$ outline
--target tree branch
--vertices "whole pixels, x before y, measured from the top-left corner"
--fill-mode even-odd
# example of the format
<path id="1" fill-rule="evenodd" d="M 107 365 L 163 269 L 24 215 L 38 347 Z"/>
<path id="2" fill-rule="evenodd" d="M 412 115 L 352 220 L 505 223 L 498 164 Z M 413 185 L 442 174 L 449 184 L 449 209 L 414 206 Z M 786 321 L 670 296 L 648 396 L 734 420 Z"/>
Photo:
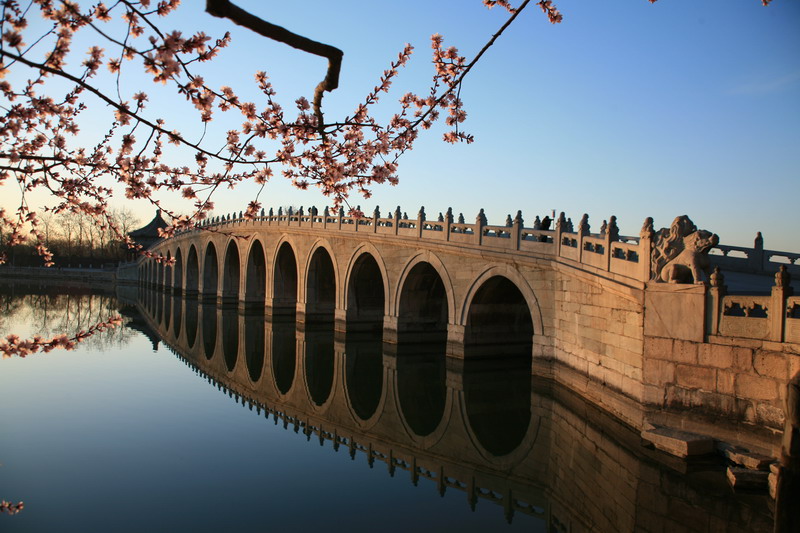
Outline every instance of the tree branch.
<path id="1" fill-rule="evenodd" d="M 314 93 L 313 103 L 314 113 L 317 119 L 317 129 L 324 138 L 324 122 L 321 107 L 323 93 L 332 91 L 338 87 L 339 77 L 343 53 L 340 49 L 329 45 L 317 42 L 292 32 L 282 27 L 268 22 L 240 8 L 227 0 L 206 0 L 206 11 L 213 16 L 221 18 L 226 18 L 265 37 L 281 42 L 305 52 L 324 57 L 328 59 L 328 68 L 326 76 L 317 86 Z"/>

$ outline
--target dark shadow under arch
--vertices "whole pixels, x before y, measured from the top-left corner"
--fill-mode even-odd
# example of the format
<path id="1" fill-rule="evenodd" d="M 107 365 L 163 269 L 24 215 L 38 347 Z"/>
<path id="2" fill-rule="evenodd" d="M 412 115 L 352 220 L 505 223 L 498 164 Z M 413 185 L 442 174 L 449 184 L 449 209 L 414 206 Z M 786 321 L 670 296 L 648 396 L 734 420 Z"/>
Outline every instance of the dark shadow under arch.
<path id="1" fill-rule="evenodd" d="M 260 241 L 256 240 L 250 249 L 248 256 L 245 276 L 245 285 L 246 289 L 245 299 L 250 306 L 260 309 L 264 309 L 266 294 L 266 263 L 264 250 Z"/>
<path id="2" fill-rule="evenodd" d="M 334 318 L 336 289 L 336 276 L 332 259 L 328 251 L 321 247 L 315 250 L 310 260 L 307 275 L 306 298 L 306 321 L 332 322 Z"/>
<path id="3" fill-rule="evenodd" d="M 433 266 L 426 262 L 421 262 L 414 265 L 406 277 L 400 293 L 398 324 L 398 337 L 401 342 L 407 340 L 415 342 L 423 341 L 438 342 L 446 340 L 448 319 L 449 313 L 445 287 L 439 274 Z"/>
<path id="4" fill-rule="evenodd" d="M 222 297 L 224 303 L 234 303 L 238 302 L 241 270 L 240 265 L 239 252 L 235 240 L 231 240 L 227 246 L 223 265 L 222 288 Z"/>
<path id="5" fill-rule="evenodd" d="M 216 249 L 213 243 L 209 243 L 205 255 L 203 263 L 203 299 L 206 301 L 216 301 L 218 286 L 218 263 Z"/>
<path id="6" fill-rule="evenodd" d="M 273 291 L 272 314 L 294 314 L 296 311 L 297 299 L 297 263 L 295 254 L 290 244 L 285 242 L 280 245 L 275 262 L 273 280 Z"/>
<path id="7" fill-rule="evenodd" d="M 465 357 L 519 357 L 525 359 L 531 359 L 533 340 L 533 322 L 528 304 L 522 293 L 512 281 L 505 277 L 497 275 L 488 279 L 478 289 L 469 305 L 465 333 Z"/>
<path id="8" fill-rule="evenodd" d="M 199 286 L 199 266 L 197 250 L 193 244 L 189 249 L 187 260 L 186 275 L 186 281 L 185 294 L 189 297 L 194 297 L 197 295 Z"/>
<path id="9" fill-rule="evenodd" d="M 359 256 L 353 265 L 349 280 L 349 285 L 347 289 L 347 331 L 365 330 L 382 331 L 383 325 L 385 303 L 384 282 L 378 263 L 372 255 L 365 252 Z"/>
<path id="10" fill-rule="evenodd" d="M 174 274 L 173 283 L 173 293 L 178 294 L 182 293 L 183 287 L 183 255 L 180 248 L 177 248 L 175 256 Z"/>

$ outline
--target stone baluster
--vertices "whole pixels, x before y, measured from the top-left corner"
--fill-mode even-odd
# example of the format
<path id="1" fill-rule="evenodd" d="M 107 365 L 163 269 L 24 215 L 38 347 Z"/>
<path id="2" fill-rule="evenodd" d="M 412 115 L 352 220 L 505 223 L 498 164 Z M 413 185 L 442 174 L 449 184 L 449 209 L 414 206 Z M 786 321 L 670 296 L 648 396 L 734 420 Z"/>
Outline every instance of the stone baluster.
<path id="1" fill-rule="evenodd" d="M 727 293 L 727 288 L 725 284 L 724 276 L 718 267 L 716 267 L 710 276 L 708 295 L 709 300 L 708 309 L 709 310 L 706 322 L 707 327 L 706 331 L 707 335 L 717 335 L 719 331 L 719 326 L 722 313 L 722 304 L 724 297 Z"/>
<path id="2" fill-rule="evenodd" d="M 487 219 L 484 212 L 484 208 L 481 208 L 476 218 L 476 225 L 475 229 L 476 237 L 476 241 L 479 246 L 482 245 L 483 234 L 484 232 L 484 228 L 487 224 Z"/>
<path id="3" fill-rule="evenodd" d="M 393 214 L 394 235 L 398 235 L 401 217 L 402 215 L 401 210 L 399 204 Z"/>
<path id="4" fill-rule="evenodd" d="M 330 214 L 328 206 L 325 206 L 323 212 L 323 228 L 327 228 L 329 214 Z"/>
<path id="5" fill-rule="evenodd" d="M 784 338 L 786 322 L 787 300 L 794 293 L 790 285 L 791 281 L 791 277 L 785 265 L 781 265 L 779 270 L 775 275 L 775 285 L 772 287 L 769 314 L 771 325 L 771 340 L 778 342 L 783 342 Z"/>
<path id="6" fill-rule="evenodd" d="M 426 222 L 426 216 L 424 206 L 422 206 L 418 214 L 417 225 L 417 234 L 420 239 L 422 236 L 425 220 Z"/>
<path id="7" fill-rule="evenodd" d="M 611 272 L 611 266 L 612 250 L 611 243 L 619 240 L 619 231 L 616 222 L 616 216 L 611 215 L 609 224 L 604 220 L 603 226 L 601 229 L 601 235 L 604 239 L 605 258 L 606 270 Z"/>
<path id="8" fill-rule="evenodd" d="M 655 234 L 653 226 L 654 221 L 652 217 L 647 217 L 644 222 L 640 232 L 640 237 L 638 253 L 640 266 L 640 280 L 646 283 L 651 279 L 652 263 L 652 247 Z"/>
<path id="9" fill-rule="evenodd" d="M 560 257 L 562 255 L 563 239 L 563 233 L 566 232 L 566 222 L 565 213 L 562 211 L 559 215 L 557 221 L 556 219 L 554 240 L 556 245 L 556 255 Z"/>
<path id="10" fill-rule="evenodd" d="M 341 206 L 339 207 L 338 216 L 338 229 L 341 230 L 343 222 L 344 212 L 343 207 Z"/>
<path id="11" fill-rule="evenodd" d="M 608 223 L 607 231 L 608 237 L 611 242 L 619 242 L 619 229 L 617 223 L 617 216 L 612 215 L 609 220 L 609 225 Z"/>
<path id="12" fill-rule="evenodd" d="M 518 250 L 520 249 L 520 245 L 523 225 L 524 221 L 521 210 L 518 210 L 516 215 L 513 221 L 513 227 L 511 235 L 513 249 Z"/>
<path id="13" fill-rule="evenodd" d="M 379 206 L 376 205 L 376 206 L 373 212 L 372 223 L 373 229 L 373 233 L 377 233 L 377 228 L 379 223 L 380 215 L 380 211 Z"/>

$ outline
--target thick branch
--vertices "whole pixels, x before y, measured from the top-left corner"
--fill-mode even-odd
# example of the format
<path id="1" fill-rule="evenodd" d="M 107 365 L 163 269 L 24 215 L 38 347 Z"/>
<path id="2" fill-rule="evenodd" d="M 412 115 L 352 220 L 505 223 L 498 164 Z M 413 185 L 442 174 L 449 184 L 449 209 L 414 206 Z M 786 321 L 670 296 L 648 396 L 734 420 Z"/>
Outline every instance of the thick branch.
<path id="1" fill-rule="evenodd" d="M 221 18 L 226 18 L 265 37 L 287 44 L 302 51 L 327 58 L 328 62 L 328 70 L 325 78 L 315 89 L 313 101 L 314 112 L 317 119 L 317 128 L 322 134 L 324 125 L 321 107 L 323 93 L 332 91 L 338 87 L 343 52 L 337 48 L 326 44 L 320 43 L 294 33 L 282 27 L 268 22 L 240 8 L 227 0 L 206 0 L 206 11 L 213 16 Z"/>

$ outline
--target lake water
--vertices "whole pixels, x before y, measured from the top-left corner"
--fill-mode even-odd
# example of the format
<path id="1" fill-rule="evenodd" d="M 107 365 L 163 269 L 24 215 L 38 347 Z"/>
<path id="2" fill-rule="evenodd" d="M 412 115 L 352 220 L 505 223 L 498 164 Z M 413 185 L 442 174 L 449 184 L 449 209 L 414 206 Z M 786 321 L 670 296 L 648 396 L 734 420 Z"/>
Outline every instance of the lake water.
<path id="1" fill-rule="evenodd" d="M 585 531 L 772 531 L 770 503 L 765 495 L 734 493 L 725 481 L 724 465 L 717 459 L 685 462 L 643 446 L 639 435 L 563 388 L 531 375 L 529 359 L 505 359 L 503 363 L 446 359 L 441 342 L 388 344 L 369 332 L 349 337 L 325 325 L 311 326 L 217 307 L 145 290 L 124 298 L 76 291 L 27 290 L 18 286 L 1 294 L 0 330 L 26 335 L 75 331 L 122 312 L 126 326 L 94 336 L 74 349 L 0 361 L 0 405 L 4 406 L 0 437 L 0 500 L 25 501 L 25 510 L 14 516 L 0 515 L 0 531 L 306 531 L 327 528 L 350 531 L 538 531 L 555 533 Z"/>

